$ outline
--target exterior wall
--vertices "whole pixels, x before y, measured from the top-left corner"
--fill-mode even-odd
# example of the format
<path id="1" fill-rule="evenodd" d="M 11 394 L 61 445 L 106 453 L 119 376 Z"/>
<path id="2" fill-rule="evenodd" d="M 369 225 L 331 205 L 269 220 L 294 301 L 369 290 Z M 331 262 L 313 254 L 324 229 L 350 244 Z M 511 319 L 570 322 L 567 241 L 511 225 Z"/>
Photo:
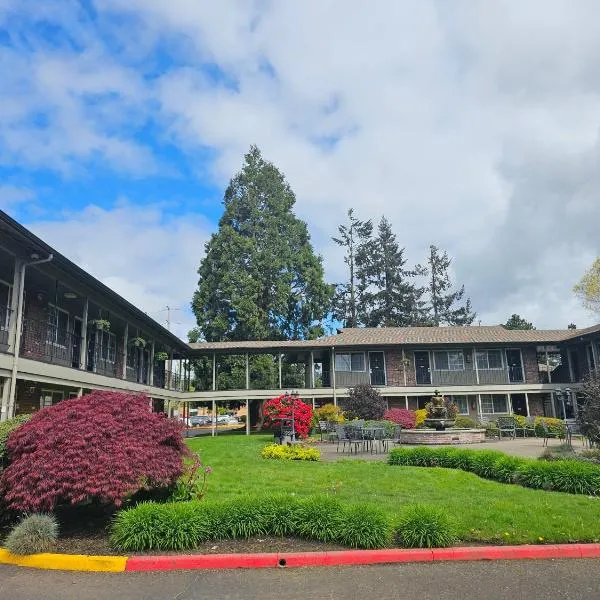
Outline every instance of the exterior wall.
<path id="1" fill-rule="evenodd" d="M 402 351 L 400 350 L 389 350 L 385 352 L 386 374 L 387 385 L 391 387 L 404 387 L 404 366 L 402 362 Z M 407 382 L 408 384 L 408 377 Z"/>
<path id="2" fill-rule="evenodd" d="M 537 351 L 535 346 L 529 346 L 521 349 L 524 372 L 525 382 L 534 384 L 539 382 L 539 370 L 537 356 Z"/>
<path id="3" fill-rule="evenodd" d="M 528 394 L 529 412 L 530 416 L 550 416 L 548 415 L 544 415 L 543 397 L 542 394 L 532 394 Z"/>
<path id="4" fill-rule="evenodd" d="M 42 406 L 42 398 L 46 392 L 53 392 L 62 395 L 62 399 L 66 399 L 77 394 L 77 388 L 72 388 L 37 382 L 22 380 L 18 380 L 16 385 L 15 404 L 15 415 L 37 412 Z M 56 404 L 55 400 L 52 404 Z"/>

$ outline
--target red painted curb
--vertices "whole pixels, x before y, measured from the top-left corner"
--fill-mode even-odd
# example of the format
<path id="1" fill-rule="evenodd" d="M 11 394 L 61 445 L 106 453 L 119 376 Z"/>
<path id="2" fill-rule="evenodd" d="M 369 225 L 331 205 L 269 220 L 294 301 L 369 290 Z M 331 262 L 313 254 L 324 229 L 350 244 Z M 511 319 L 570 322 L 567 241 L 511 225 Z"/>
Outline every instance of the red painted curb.
<path id="1" fill-rule="evenodd" d="M 195 555 L 149 556 L 129 557 L 125 567 L 125 571 L 160 571 L 186 569 L 217 569 L 339 566 L 420 562 L 495 560 L 517 560 L 575 558 L 600 558 L 600 544 L 564 544 L 558 545 L 486 546 L 430 549 L 396 549 L 319 552 Z"/>

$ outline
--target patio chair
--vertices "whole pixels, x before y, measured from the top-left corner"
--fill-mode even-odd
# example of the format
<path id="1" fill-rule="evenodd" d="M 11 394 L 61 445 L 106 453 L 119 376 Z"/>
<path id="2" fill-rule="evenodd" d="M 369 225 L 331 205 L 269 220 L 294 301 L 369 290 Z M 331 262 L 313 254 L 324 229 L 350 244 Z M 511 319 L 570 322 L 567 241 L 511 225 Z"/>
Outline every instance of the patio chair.
<path id="1" fill-rule="evenodd" d="M 516 439 L 516 432 L 517 422 L 514 417 L 499 417 L 497 421 L 497 427 L 499 431 L 499 438 L 502 439 L 503 433 L 508 433 L 512 439 Z"/>
<path id="2" fill-rule="evenodd" d="M 359 447 L 364 450 L 365 440 L 363 433 L 362 428 L 354 426 L 345 426 L 344 430 L 349 448 L 351 454 L 354 448 L 354 453 L 358 453 Z"/>
<path id="3" fill-rule="evenodd" d="M 342 425 L 335 425 L 335 433 L 337 444 L 336 448 L 336 452 L 339 452 L 339 447 L 340 443 L 343 444 L 343 452 L 345 449 L 346 443 L 348 443 L 349 439 L 346 433 L 346 428 Z"/>
<path id="4" fill-rule="evenodd" d="M 326 421 L 318 421 L 318 430 L 320 434 L 320 440 L 323 441 L 323 434 L 328 434 L 329 432 L 328 422 Z"/>
<path id="5" fill-rule="evenodd" d="M 581 439 L 582 445 L 585 447 L 590 447 L 590 442 L 586 436 L 582 432 L 579 423 L 566 423 L 565 428 L 566 442 L 569 447 L 572 447 L 572 441 L 573 437 L 577 437 Z"/>
<path id="6" fill-rule="evenodd" d="M 533 434 L 533 437 L 537 437 L 534 422 L 534 417 L 529 417 L 525 419 L 525 423 L 522 427 L 517 422 L 515 427 L 517 432 L 521 431 L 524 438 L 529 436 L 529 435 Z"/>
<path id="7" fill-rule="evenodd" d="M 401 443 L 400 437 L 402 426 L 400 425 L 395 425 L 392 432 L 391 436 L 385 436 L 381 441 L 385 453 L 389 450 L 389 446 L 390 442 L 397 444 Z"/>
<path id="8" fill-rule="evenodd" d="M 551 431 L 547 424 L 545 420 L 541 420 L 541 425 L 543 433 L 543 446 L 548 446 L 548 438 L 555 438 L 559 439 L 564 437 L 566 432 Z"/>

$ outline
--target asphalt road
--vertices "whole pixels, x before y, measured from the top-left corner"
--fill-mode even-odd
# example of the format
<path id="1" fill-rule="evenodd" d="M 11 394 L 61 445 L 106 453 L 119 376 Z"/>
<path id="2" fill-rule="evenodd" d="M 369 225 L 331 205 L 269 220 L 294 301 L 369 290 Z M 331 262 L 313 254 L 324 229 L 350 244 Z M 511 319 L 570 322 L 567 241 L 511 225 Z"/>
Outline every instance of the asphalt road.
<path id="1" fill-rule="evenodd" d="M 187 571 L 149 573 L 95 574 L 35 570 L 16 567 L 0 567 L 0 600 L 180 600 L 203 599 L 228 600 L 314 600 L 321 599 L 370 600 L 375 599 L 456 600 L 544 600 L 548 599 L 593 600 L 600 598 L 600 560 L 554 560 L 544 561 L 463 562 L 355 567 L 275 570 Z"/>

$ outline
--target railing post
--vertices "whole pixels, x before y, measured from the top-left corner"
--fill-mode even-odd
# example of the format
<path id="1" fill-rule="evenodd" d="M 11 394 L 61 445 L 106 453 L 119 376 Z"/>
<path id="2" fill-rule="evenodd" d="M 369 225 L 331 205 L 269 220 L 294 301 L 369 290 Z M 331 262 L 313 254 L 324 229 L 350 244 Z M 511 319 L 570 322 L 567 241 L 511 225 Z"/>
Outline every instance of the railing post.
<path id="1" fill-rule="evenodd" d="M 212 361 L 212 391 L 216 391 L 216 362 L 216 354 L 217 353 L 213 352 Z"/>
<path id="2" fill-rule="evenodd" d="M 11 299 L 9 308 L 10 312 L 9 316 L 8 349 L 9 353 L 14 352 L 15 346 L 15 334 L 17 323 L 19 300 L 19 292 L 18 294 L 20 279 L 20 273 L 23 263 L 19 258 L 15 258 L 12 291 Z"/>
<path id="3" fill-rule="evenodd" d="M 472 348 L 473 361 L 476 375 L 476 384 L 479 385 L 480 383 L 479 371 L 478 367 L 477 358 L 477 353 L 476 348 Z"/>
<path id="4" fill-rule="evenodd" d="M 527 417 L 529 417 L 531 416 L 530 412 L 529 401 L 528 393 L 525 393 L 525 399 L 526 405 Z"/>
<path id="5" fill-rule="evenodd" d="M 127 379 L 127 370 L 128 342 L 129 326 L 126 322 L 123 338 L 123 352 L 122 356 L 123 364 L 123 368 L 122 379 Z"/>
<path id="6" fill-rule="evenodd" d="M 249 354 L 247 351 L 245 354 L 245 390 L 249 390 L 250 379 L 249 376 Z"/>
<path id="7" fill-rule="evenodd" d="M 281 352 L 278 352 L 278 367 L 279 385 L 279 389 L 282 389 L 282 357 Z"/>
<path id="8" fill-rule="evenodd" d="M 336 380 L 335 371 L 335 348 L 332 348 L 331 353 L 331 369 L 330 378 L 332 386 L 333 394 L 333 401 L 335 406 L 337 406 Z"/>
<path id="9" fill-rule="evenodd" d="M 83 312 L 82 317 L 82 325 L 81 344 L 79 362 L 79 368 L 82 370 L 86 370 L 87 366 L 87 335 L 88 327 L 89 305 L 89 301 L 87 297 L 84 300 Z"/>
<path id="10" fill-rule="evenodd" d="M 148 371 L 148 384 L 153 387 L 154 384 L 154 366 L 155 344 L 155 340 L 151 340 L 150 351 Z"/>

